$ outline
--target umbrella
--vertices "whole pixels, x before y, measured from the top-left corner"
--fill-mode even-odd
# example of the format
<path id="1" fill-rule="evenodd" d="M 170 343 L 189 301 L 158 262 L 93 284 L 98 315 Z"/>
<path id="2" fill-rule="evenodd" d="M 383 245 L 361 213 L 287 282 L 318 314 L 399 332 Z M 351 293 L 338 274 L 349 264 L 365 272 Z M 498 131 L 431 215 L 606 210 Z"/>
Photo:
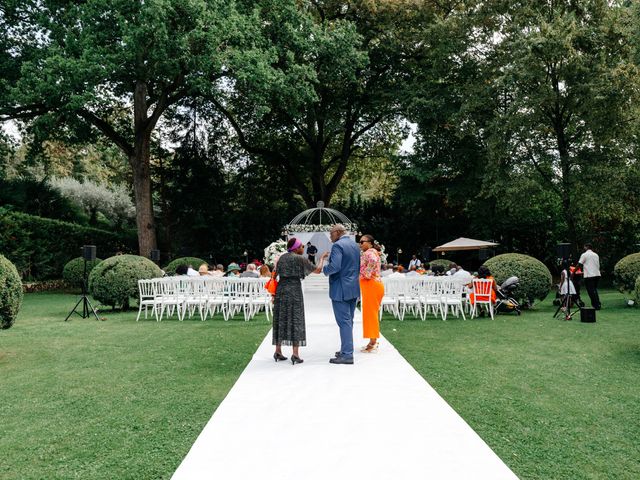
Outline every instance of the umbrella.
<path id="1" fill-rule="evenodd" d="M 496 243 L 478 240 L 462 237 L 439 246 L 433 249 L 433 252 L 462 251 L 465 250 L 479 250 L 497 246 L 498 244 Z"/>

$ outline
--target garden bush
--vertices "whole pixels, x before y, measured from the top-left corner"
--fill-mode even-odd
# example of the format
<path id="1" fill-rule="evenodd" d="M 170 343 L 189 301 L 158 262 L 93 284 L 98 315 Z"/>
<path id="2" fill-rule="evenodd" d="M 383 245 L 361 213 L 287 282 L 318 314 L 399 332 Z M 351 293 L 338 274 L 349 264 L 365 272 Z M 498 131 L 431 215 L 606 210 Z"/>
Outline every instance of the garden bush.
<path id="1" fill-rule="evenodd" d="M 535 299 L 544 300 L 548 294 L 552 285 L 552 276 L 549 270 L 543 263 L 536 259 L 527 255 L 512 253 L 507 253 L 496 256 L 486 261 L 484 265 L 489 268 L 496 281 L 499 285 L 512 276 L 517 276 L 520 281 L 520 285 L 518 289 L 515 293 L 519 299 L 534 303 Z"/>
<path id="2" fill-rule="evenodd" d="M 168 275 L 174 275 L 177 266 L 181 264 L 190 265 L 197 270 L 201 264 L 206 263 L 206 261 L 196 257 L 182 257 L 174 260 L 169 263 L 164 269 L 165 273 Z"/>
<path id="3" fill-rule="evenodd" d="M 637 277 L 635 284 L 635 299 L 636 305 L 640 305 L 640 276 Z"/>
<path id="4" fill-rule="evenodd" d="M 83 257 L 78 257 L 69 261 L 64 267 L 62 275 L 67 284 L 73 287 L 80 287 L 82 283 L 84 270 L 84 261 Z M 97 258 L 93 261 L 87 261 L 87 275 L 103 260 Z"/>
<path id="5" fill-rule="evenodd" d="M 640 273 L 640 253 L 635 253 L 626 256 L 617 262 L 614 268 L 614 281 L 617 288 L 622 292 L 633 293 L 637 285 L 636 281 Z"/>
<path id="6" fill-rule="evenodd" d="M 137 249 L 137 236 L 135 231 L 115 232 L 86 227 L 71 223 L 15 212 L 0 208 L 0 249 L 6 257 L 14 263 L 21 277 L 26 280 L 36 280 L 59 279 L 66 263 L 79 255 L 82 245 L 88 244 L 96 245 L 98 254 L 102 256 L 108 256 L 120 252 L 127 252 Z"/>
<path id="7" fill-rule="evenodd" d="M 428 263 L 429 266 L 434 265 L 440 265 L 444 267 L 446 271 L 447 270 L 449 269 L 449 265 L 454 262 L 444 258 L 440 258 L 429 262 Z"/>
<path id="8" fill-rule="evenodd" d="M 0 329 L 7 329 L 12 326 L 16 318 L 22 303 L 23 293 L 21 280 L 16 268 L 6 257 L 0 255 Z"/>
<path id="9" fill-rule="evenodd" d="M 128 308 L 130 298 L 138 298 L 138 280 L 160 277 L 162 273 L 159 267 L 150 260 L 140 256 L 132 255 L 118 255 L 102 261 L 93 269 L 89 277 L 89 291 L 94 298 L 103 304 L 117 307 Z"/>

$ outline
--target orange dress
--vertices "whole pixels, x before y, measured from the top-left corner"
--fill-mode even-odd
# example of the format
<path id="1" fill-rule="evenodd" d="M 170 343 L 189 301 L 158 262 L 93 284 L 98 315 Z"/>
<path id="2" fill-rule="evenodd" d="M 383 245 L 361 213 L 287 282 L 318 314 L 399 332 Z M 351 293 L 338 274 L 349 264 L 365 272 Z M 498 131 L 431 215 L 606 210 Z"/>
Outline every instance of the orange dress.
<path id="1" fill-rule="evenodd" d="M 379 327 L 379 311 L 381 302 L 384 295 L 384 286 L 380 278 L 380 256 L 378 251 L 373 248 L 370 248 L 361 254 L 360 282 L 362 305 L 363 331 L 363 338 L 374 339 L 379 338 L 380 334 Z"/>

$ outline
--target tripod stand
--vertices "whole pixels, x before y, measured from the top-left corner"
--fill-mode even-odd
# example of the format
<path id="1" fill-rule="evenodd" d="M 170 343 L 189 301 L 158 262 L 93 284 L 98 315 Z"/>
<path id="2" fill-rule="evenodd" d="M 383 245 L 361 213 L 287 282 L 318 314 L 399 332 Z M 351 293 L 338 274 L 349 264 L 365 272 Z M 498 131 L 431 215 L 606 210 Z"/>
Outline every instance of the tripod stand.
<path id="1" fill-rule="evenodd" d="M 70 318 L 73 313 L 77 314 L 83 318 L 88 318 L 90 315 L 90 311 L 95 316 L 96 320 L 99 320 L 97 314 L 90 301 L 88 297 L 87 284 L 87 260 L 85 257 L 84 262 L 84 266 L 82 284 L 82 295 L 72 310 L 65 319 L 65 323 Z M 82 302 L 82 313 L 78 312 L 78 307 Z"/>
<path id="2" fill-rule="evenodd" d="M 561 302 L 553 317 L 555 319 L 562 310 L 565 320 L 571 320 L 573 316 L 581 309 L 579 308 L 572 312 L 572 300 L 570 274 L 569 265 L 567 260 L 563 260 L 562 264 L 563 266 L 563 279 L 560 286 L 560 291 L 562 298 Z"/>

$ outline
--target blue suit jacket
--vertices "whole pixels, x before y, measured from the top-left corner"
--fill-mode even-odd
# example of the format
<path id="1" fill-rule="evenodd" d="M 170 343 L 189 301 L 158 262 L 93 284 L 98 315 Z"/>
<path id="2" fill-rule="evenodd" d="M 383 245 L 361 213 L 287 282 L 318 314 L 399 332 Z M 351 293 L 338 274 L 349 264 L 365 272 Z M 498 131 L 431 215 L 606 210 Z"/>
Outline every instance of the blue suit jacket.
<path id="1" fill-rule="evenodd" d="M 329 277 L 329 295 L 332 300 L 337 301 L 343 301 L 357 299 L 360 295 L 359 277 L 360 265 L 360 250 L 358 246 L 352 239 L 345 235 L 333 244 L 328 262 L 323 269 L 323 273 Z"/>

